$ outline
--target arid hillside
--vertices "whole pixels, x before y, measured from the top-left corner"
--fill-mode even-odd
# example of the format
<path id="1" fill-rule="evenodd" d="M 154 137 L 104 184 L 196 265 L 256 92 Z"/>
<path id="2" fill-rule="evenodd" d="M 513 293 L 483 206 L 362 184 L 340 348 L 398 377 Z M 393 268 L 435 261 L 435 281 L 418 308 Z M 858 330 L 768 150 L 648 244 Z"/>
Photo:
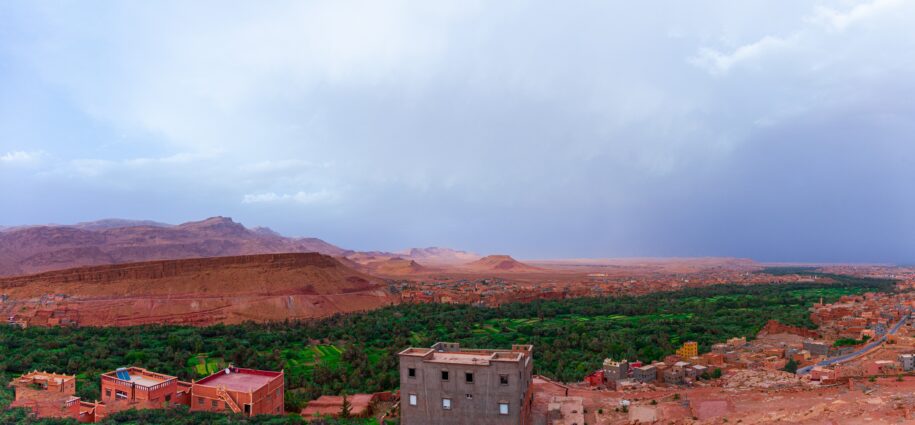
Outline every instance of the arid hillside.
<path id="1" fill-rule="evenodd" d="M 249 229 L 229 218 L 213 217 L 202 221 L 173 225 L 145 221 L 109 220 L 66 226 L 54 225 L 14 227 L 0 230 L 0 276 L 13 276 L 85 266 L 115 264 L 154 260 L 197 258 L 272 253 L 313 252 L 336 256 L 345 255 L 347 251 L 316 238 L 286 238 L 264 228 Z"/>
<path id="2" fill-rule="evenodd" d="M 183 323 L 187 324 L 236 323 L 247 320 L 262 321 L 323 317 L 338 313 L 373 309 L 395 302 L 381 280 L 347 267 L 332 257 L 315 253 L 293 253 L 158 261 L 77 268 L 16 277 L 0 278 L 0 312 L 26 320 L 38 320 L 33 325 L 41 325 L 58 318 L 76 322 L 80 325 L 104 326 L 155 323 Z"/>
<path id="3" fill-rule="evenodd" d="M 480 255 L 470 252 L 440 247 L 430 247 L 426 248 L 415 248 L 404 251 L 398 254 L 404 258 L 408 258 L 424 265 L 435 266 L 454 266 L 468 263 L 481 259 Z"/>
<path id="4" fill-rule="evenodd" d="M 521 273 L 541 272 L 543 269 L 522 263 L 507 255 L 490 255 L 473 262 L 460 266 L 461 269 L 476 272 L 498 272 Z"/>

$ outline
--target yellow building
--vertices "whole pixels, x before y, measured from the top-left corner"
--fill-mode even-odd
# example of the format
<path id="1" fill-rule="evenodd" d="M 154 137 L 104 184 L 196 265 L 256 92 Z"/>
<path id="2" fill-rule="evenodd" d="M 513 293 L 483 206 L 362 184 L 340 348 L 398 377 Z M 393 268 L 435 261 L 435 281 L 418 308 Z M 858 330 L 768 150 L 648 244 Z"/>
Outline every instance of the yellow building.
<path id="1" fill-rule="evenodd" d="M 697 342 L 693 341 L 688 341 L 683 344 L 676 352 L 678 356 L 684 359 L 689 359 L 698 356 L 698 346 Z"/>

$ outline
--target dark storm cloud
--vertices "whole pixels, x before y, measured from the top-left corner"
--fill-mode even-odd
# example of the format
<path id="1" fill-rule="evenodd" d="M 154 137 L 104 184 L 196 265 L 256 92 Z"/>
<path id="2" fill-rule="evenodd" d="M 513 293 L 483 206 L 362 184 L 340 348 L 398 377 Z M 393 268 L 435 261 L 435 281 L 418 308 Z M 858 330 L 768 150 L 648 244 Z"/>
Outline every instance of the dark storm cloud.
<path id="1" fill-rule="evenodd" d="M 913 106 L 915 39 L 909 29 L 915 6 L 900 0 L 853 1 L 799 1 L 774 6 L 771 2 L 638 3 L 583 3 L 572 7 L 551 2 L 298 2 L 234 8 L 211 2 L 138 4 L 66 3 L 40 7 L 28 2 L 0 5 L 0 176 L 6 208 L 0 214 L 0 224 L 81 221 L 113 216 L 175 222 L 227 214 L 249 225 L 266 225 L 288 234 L 317 236 L 354 249 L 397 249 L 407 246 L 447 245 L 484 252 L 509 252 L 521 257 L 678 256 L 721 255 L 785 261 L 912 261 L 915 256 Z"/>

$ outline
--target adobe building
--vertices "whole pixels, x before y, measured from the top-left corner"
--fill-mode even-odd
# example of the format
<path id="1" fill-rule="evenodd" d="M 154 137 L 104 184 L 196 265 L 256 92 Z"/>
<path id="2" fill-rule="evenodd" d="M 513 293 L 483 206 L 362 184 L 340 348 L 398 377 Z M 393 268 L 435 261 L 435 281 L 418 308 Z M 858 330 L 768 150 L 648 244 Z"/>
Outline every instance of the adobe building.
<path id="1" fill-rule="evenodd" d="M 152 405 L 163 403 L 173 403 L 177 397 L 178 387 L 178 381 L 177 377 L 152 372 L 142 368 L 134 367 L 122 368 L 101 375 L 101 400 L 107 404 L 118 402 L 132 403 L 147 402 Z"/>
<path id="2" fill-rule="evenodd" d="M 452 425 L 472 423 L 476 425 L 529 425 L 531 421 L 532 393 L 533 345 L 513 345 L 510 350 L 474 349 L 463 349 L 456 343 L 438 342 L 430 348 L 407 348 L 399 353 L 400 367 L 401 425 Z"/>
<path id="3" fill-rule="evenodd" d="M 69 375 L 35 371 L 22 375 L 11 383 L 17 390 L 22 389 L 23 393 L 28 388 L 45 391 L 49 393 L 58 393 L 71 396 L 75 394 L 75 384 L 76 380 L 75 375 Z M 17 391 L 16 396 L 18 400 L 21 392 Z"/>
<path id="4" fill-rule="evenodd" d="M 39 418 L 48 418 L 77 417 L 79 413 L 79 398 L 74 396 L 75 392 L 75 376 L 43 372 L 33 371 L 13 380 L 9 385 L 15 392 L 15 398 L 9 407 L 20 407 L 29 409 Z"/>
<path id="5" fill-rule="evenodd" d="M 284 413 L 284 372 L 278 372 L 239 368 L 232 366 L 193 383 L 190 394 L 191 404 L 191 411 L 204 411 L 219 412 L 228 410 L 250 416 L 265 414 L 279 415 Z"/>

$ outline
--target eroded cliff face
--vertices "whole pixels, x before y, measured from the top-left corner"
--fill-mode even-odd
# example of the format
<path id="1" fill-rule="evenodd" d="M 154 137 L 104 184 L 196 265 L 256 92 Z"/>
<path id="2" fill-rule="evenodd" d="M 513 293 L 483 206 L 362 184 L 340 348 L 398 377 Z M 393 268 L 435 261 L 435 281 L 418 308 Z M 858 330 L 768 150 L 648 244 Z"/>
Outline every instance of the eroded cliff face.
<path id="1" fill-rule="evenodd" d="M 115 326 L 151 323 L 175 323 L 201 325 L 216 323 L 238 323 L 246 320 L 261 321 L 326 317 L 337 313 L 369 310 L 391 304 L 395 301 L 383 281 L 345 266 L 332 257 L 315 253 L 288 253 L 192 259 L 152 261 L 117 265 L 84 267 L 16 277 L 0 278 L 0 312 L 33 325 L 59 324 L 55 317 L 84 326 Z"/>
<path id="2" fill-rule="evenodd" d="M 128 263 L 141 261 L 247 255 L 268 253 L 313 252 L 336 256 L 345 255 L 347 251 L 316 238 L 287 238 L 263 228 L 249 229 L 225 217 L 215 217 L 204 220 L 176 225 L 151 224 L 146 222 L 115 222 L 107 221 L 68 226 L 32 226 L 0 230 L 0 276 L 23 275 L 82 266 Z"/>

